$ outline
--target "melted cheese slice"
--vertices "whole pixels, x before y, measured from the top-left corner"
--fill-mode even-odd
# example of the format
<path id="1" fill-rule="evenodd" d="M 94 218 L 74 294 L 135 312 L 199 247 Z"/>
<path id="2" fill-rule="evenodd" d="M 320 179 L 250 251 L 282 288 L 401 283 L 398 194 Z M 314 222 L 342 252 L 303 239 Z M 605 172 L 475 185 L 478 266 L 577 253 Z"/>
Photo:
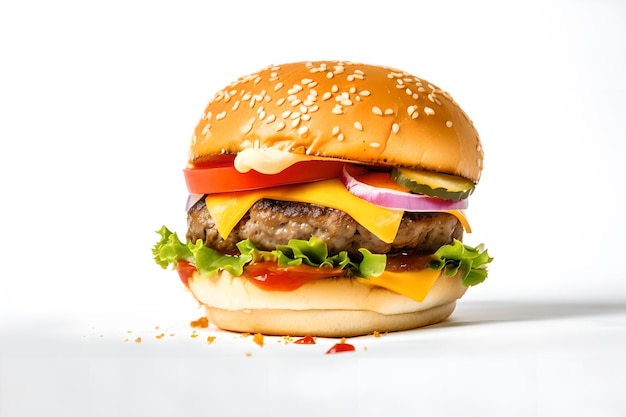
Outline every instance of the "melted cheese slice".
<path id="1" fill-rule="evenodd" d="M 440 275 L 441 270 L 423 269 L 425 270 L 402 272 L 390 272 L 386 271 L 378 277 L 371 277 L 366 279 L 362 278 L 356 278 L 359 282 L 364 284 L 382 287 L 406 296 L 418 302 L 422 302 Z"/>
<path id="2" fill-rule="evenodd" d="M 370 203 L 351 194 L 338 179 L 334 179 L 297 185 L 292 185 L 266 188 L 257 190 L 208 195 L 205 200 L 207 209 L 216 223 L 217 230 L 222 237 L 226 238 L 235 226 L 255 202 L 263 198 L 278 200 L 302 202 L 316 204 L 344 211 L 384 242 L 389 243 L 393 241 L 396 235 L 404 212 L 400 210 L 390 210 Z"/>

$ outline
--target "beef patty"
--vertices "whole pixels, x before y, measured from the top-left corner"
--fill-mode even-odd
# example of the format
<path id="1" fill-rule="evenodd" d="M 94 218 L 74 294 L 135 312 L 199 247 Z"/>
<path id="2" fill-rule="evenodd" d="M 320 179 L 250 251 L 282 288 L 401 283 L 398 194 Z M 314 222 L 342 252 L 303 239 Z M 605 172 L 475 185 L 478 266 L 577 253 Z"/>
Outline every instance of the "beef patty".
<path id="1" fill-rule="evenodd" d="M 260 250 L 273 250 L 278 244 L 287 244 L 290 239 L 308 240 L 312 236 L 320 238 L 327 244 L 330 255 L 346 250 L 351 254 L 358 254 L 358 248 L 365 248 L 374 253 L 394 253 L 408 250 L 423 253 L 432 253 L 445 244 L 451 243 L 453 239 L 462 239 L 463 231 L 462 225 L 456 217 L 447 213 L 425 213 L 405 212 L 395 239 L 390 243 L 385 243 L 343 211 L 313 204 L 265 199 L 257 201 L 233 229 L 227 239 L 223 239 L 217 231 L 215 222 L 207 210 L 204 199 L 200 199 L 189 211 L 187 220 L 188 226 L 187 238 L 194 242 L 198 239 L 203 240 L 206 246 L 224 253 L 237 254 L 236 243 L 249 238 Z"/>

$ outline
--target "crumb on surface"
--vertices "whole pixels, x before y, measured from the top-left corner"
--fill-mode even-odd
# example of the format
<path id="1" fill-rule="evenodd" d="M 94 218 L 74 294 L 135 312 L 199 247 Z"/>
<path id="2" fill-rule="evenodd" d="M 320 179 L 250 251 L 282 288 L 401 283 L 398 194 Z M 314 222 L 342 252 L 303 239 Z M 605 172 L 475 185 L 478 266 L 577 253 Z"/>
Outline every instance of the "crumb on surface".
<path id="1" fill-rule="evenodd" d="M 207 338 L 207 342 L 208 344 L 212 344 L 216 339 L 216 336 L 208 336 Z"/>
<path id="2" fill-rule="evenodd" d="M 137 337 L 135 340 L 135 343 L 141 343 L 142 341 L 141 337 Z"/>
<path id="3" fill-rule="evenodd" d="M 194 320 L 190 322 L 190 326 L 193 328 L 206 328 L 209 326 L 209 322 L 207 317 L 201 317 L 196 320 Z"/>
<path id="4" fill-rule="evenodd" d="M 263 347 L 264 343 L 264 337 L 262 334 L 258 333 L 256 333 L 255 335 L 254 333 L 253 340 L 254 342 L 261 347 Z"/>

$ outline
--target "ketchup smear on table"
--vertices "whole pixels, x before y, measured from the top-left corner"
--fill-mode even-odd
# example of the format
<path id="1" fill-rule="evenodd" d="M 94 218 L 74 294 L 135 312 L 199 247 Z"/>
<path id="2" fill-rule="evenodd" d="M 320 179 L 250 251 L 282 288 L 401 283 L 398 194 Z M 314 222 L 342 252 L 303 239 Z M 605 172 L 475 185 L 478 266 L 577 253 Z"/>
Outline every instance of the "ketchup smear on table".
<path id="1" fill-rule="evenodd" d="M 303 338 L 295 340 L 294 343 L 297 344 L 316 344 L 315 340 L 312 336 L 308 335 Z"/>
<path id="2" fill-rule="evenodd" d="M 327 351 L 326 354 L 334 354 L 344 352 L 355 351 L 355 347 L 353 345 L 342 342 L 343 343 L 338 343 L 336 344 Z"/>

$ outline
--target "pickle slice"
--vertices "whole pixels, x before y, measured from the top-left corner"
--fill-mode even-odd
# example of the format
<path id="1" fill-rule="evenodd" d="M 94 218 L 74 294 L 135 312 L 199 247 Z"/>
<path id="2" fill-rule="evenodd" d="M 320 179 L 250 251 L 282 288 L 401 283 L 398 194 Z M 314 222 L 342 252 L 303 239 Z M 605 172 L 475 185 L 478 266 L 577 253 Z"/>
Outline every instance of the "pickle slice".
<path id="1" fill-rule="evenodd" d="M 399 184 L 412 192 L 448 200 L 458 201 L 467 198 L 474 190 L 475 185 L 472 181 L 458 176 L 427 171 L 420 171 L 401 168 L 393 168 L 391 172 L 391 178 Z"/>

